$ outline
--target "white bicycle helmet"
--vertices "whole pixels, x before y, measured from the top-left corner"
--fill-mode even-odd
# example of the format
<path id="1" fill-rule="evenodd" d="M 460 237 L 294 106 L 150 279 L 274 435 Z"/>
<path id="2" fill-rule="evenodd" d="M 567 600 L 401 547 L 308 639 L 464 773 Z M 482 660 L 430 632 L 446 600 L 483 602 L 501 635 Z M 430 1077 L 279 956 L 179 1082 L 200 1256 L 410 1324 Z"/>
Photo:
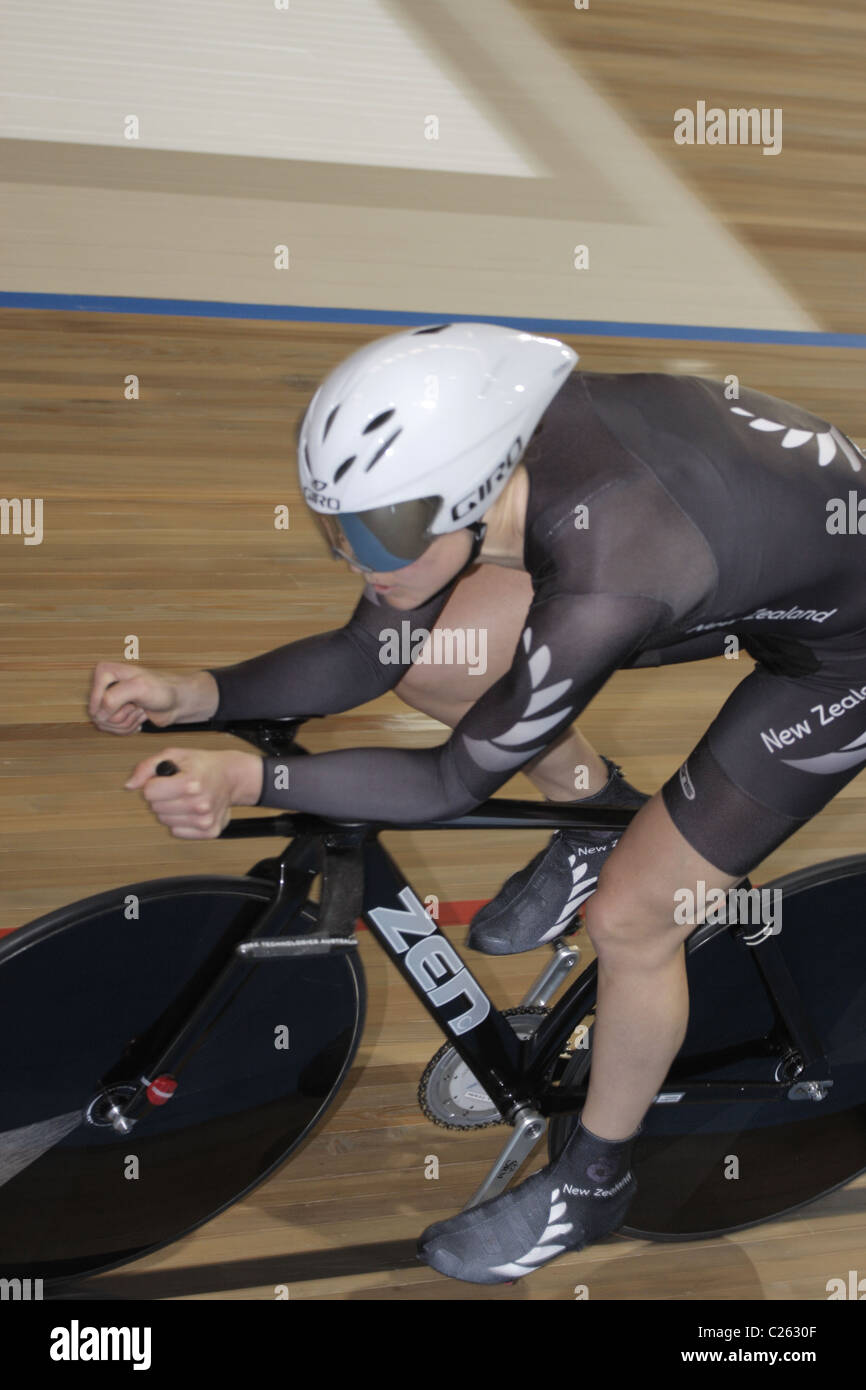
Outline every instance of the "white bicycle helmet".
<path id="1" fill-rule="evenodd" d="M 480 321 L 431 325 L 385 336 L 353 353 L 325 378 L 312 398 L 298 431 L 298 466 L 303 495 L 320 524 L 333 553 L 368 572 L 387 572 L 413 563 L 437 536 L 471 526 L 475 533 L 474 559 L 485 529 L 477 524 L 509 481 L 543 413 L 577 361 L 578 354 L 558 340 Z"/>

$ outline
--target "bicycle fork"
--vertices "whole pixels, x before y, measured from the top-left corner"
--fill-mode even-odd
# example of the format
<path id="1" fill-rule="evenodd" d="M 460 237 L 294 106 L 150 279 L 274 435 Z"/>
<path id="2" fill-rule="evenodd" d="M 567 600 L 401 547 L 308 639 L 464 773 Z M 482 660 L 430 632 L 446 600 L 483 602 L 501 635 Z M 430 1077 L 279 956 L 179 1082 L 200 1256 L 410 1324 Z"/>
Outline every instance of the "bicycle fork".
<path id="1" fill-rule="evenodd" d="M 177 1087 L 178 1076 L 245 983 L 259 956 L 265 958 L 288 953 L 299 945 L 298 939 L 265 940 L 266 931 L 276 925 L 282 926 L 295 915 L 302 916 L 308 888 L 317 871 L 316 856 L 310 843 L 299 840 L 276 861 L 277 873 L 273 898 L 266 904 L 253 923 L 240 920 L 215 952 L 216 964 L 209 977 L 205 978 L 196 997 L 188 1001 L 185 1015 L 142 1039 L 133 1040 L 118 1063 L 105 1075 L 85 1114 L 88 1124 L 109 1125 L 119 1134 L 129 1134 L 137 1120 L 170 1100 Z M 308 945 L 305 954 L 316 954 L 344 942 L 325 942 L 318 948 Z"/>

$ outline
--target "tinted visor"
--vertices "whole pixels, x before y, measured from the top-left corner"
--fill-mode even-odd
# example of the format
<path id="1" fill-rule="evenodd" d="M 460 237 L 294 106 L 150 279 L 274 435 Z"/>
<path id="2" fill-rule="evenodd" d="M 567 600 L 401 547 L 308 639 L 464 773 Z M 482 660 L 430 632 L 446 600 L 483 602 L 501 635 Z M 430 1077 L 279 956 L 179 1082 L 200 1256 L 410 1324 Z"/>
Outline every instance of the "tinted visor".
<path id="1" fill-rule="evenodd" d="M 407 566 L 420 557 L 435 538 L 429 529 L 442 504 L 440 496 L 408 501 L 353 514 L 325 514 L 313 512 L 333 553 L 363 570 L 374 573 L 391 571 Z"/>

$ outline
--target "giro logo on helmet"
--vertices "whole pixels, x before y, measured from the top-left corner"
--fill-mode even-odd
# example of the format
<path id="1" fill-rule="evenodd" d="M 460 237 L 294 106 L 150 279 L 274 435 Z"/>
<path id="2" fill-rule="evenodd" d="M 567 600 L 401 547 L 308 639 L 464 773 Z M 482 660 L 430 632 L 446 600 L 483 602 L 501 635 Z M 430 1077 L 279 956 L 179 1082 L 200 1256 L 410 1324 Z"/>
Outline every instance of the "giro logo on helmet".
<path id="1" fill-rule="evenodd" d="M 451 507 L 451 516 L 453 520 L 463 519 L 483 505 L 493 490 L 499 487 L 518 462 L 523 451 L 522 440 L 519 435 L 511 445 L 506 456 L 483 482 Z"/>
<path id="2" fill-rule="evenodd" d="M 366 344 L 337 365 L 316 389 L 299 426 L 296 439 L 299 478 L 304 500 L 318 520 L 333 554 L 371 573 L 403 568 L 417 560 L 437 537 L 473 526 L 489 511 L 509 481 L 543 415 L 577 361 L 578 354 L 557 339 L 541 337 L 506 325 L 478 322 L 439 324 L 435 333 L 397 332 Z M 436 384 L 435 400 L 428 389 Z"/>
<path id="3" fill-rule="evenodd" d="M 311 506 L 335 511 L 340 510 L 340 500 L 335 497 L 324 496 L 310 488 L 305 486 L 303 490 L 305 499 Z M 324 483 L 314 479 L 314 487 L 325 487 Z"/>

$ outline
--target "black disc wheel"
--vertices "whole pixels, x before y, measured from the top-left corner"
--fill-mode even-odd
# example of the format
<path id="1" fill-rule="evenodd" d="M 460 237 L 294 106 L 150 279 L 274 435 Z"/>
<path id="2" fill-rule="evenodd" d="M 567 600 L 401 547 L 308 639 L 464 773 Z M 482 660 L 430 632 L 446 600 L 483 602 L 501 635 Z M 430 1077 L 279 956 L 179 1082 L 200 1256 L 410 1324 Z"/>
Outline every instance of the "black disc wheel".
<path id="1" fill-rule="evenodd" d="M 799 871 L 762 886 L 763 891 L 781 893 L 781 932 L 773 936 L 828 1059 L 827 1078 L 833 1083 L 822 1100 L 798 1099 L 696 1102 L 670 1100 L 650 1106 L 632 1160 L 638 1189 L 621 1234 L 651 1239 L 700 1239 L 748 1227 L 787 1214 L 850 1181 L 866 1169 L 866 857 L 857 856 Z M 784 1047 L 771 1051 L 764 1040 L 776 1037 L 773 1009 L 749 953 L 762 947 L 743 947 L 724 926 L 686 951 L 690 1004 L 688 1032 L 662 1091 L 676 1095 L 677 1080 L 741 1080 L 771 1083 L 787 1073 Z M 551 1158 L 558 1156 L 577 1122 L 573 1115 L 555 1118 L 548 1133 Z M 591 1063 L 592 1028 L 587 1051 L 578 1051 L 561 1078 L 561 1086 L 579 1084 Z M 731 1049 L 731 1061 L 707 1069 L 701 1059 Z"/>
<path id="2" fill-rule="evenodd" d="M 244 962 L 223 994 L 190 1059 L 179 1070 L 177 1089 L 167 1104 L 148 1109 L 125 1137 L 107 1124 L 101 1090 L 121 1098 L 137 1077 L 123 1059 L 169 1038 L 189 1012 L 192 998 L 230 959 L 274 894 L 273 885 L 253 878 L 197 877 L 140 883 L 73 904 L 10 934 L 0 944 L 0 1267 L 4 1276 L 66 1281 L 126 1263 L 180 1238 L 245 1195 L 282 1164 L 320 1119 L 337 1092 L 355 1053 L 365 1014 L 364 972 L 354 953 Z M 299 915 L 278 934 L 310 934 L 310 920 Z"/>

